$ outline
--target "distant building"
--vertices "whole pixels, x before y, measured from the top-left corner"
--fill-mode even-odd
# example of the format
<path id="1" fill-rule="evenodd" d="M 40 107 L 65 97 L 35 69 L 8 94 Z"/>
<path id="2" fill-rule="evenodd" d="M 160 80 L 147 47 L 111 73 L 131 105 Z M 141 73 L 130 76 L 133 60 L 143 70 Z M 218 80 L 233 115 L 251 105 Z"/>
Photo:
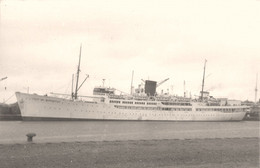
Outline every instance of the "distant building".
<path id="1" fill-rule="evenodd" d="M 254 105 L 254 102 L 247 100 L 242 102 L 241 101 L 241 105 L 252 106 Z"/>
<path id="2" fill-rule="evenodd" d="M 217 99 L 219 102 L 221 106 L 223 106 L 227 105 L 227 100 L 229 99 L 225 98 L 217 98 Z"/>
<path id="3" fill-rule="evenodd" d="M 240 106 L 241 105 L 241 101 L 239 100 L 227 100 L 227 105 L 234 106 Z"/>
<path id="4" fill-rule="evenodd" d="M 241 101 L 239 100 L 228 100 L 228 98 L 219 98 L 216 100 L 218 100 L 221 106 L 240 106 L 241 105 Z"/>
<path id="5" fill-rule="evenodd" d="M 209 92 L 205 91 L 203 91 L 203 99 L 208 99 L 209 97 Z M 201 96 L 202 95 L 202 91 L 200 91 Z"/>

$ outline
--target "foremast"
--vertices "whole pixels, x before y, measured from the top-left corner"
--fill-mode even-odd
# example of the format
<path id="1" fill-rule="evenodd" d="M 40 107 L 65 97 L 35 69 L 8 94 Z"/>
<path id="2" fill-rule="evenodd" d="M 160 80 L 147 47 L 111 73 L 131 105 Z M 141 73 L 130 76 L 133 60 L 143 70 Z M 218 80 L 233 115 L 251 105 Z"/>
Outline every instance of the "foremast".
<path id="1" fill-rule="evenodd" d="M 76 78 L 76 85 L 74 99 L 77 99 L 78 97 L 78 84 L 79 76 L 80 68 L 81 56 L 81 52 L 82 44 L 80 47 L 79 60 L 77 71 Z"/>
<path id="2" fill-rule="evenodd" d="M 81 87 L 89 76 L 90 75 L 86 75 L 86 77 L 83 82 L 82 82 L 80 86 L 78 86 L 79 78 L 80 69 L 81 57 L 81 53 L 82 45 L 80 45 L 80 49 L 79 58 L 78 66 L 76 76 L 76 82 L 75 93 L 73 93 L 73 88 L 74 78 L 74 74 L 72 77 L 72 95 L 71 93 L 72 99 L 76 99 L 74 100 L 78 99 L 78 92 Z"/>

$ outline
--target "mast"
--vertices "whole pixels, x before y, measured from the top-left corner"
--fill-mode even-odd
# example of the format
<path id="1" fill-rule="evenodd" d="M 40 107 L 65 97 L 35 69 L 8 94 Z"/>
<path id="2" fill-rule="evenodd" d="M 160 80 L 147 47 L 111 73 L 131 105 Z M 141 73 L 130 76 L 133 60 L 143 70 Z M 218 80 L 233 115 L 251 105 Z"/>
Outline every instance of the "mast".
<path id="1" fill-rule="evenodd" d="M 104 89 L 105 85 L 104 87 L 105 81 L 105 79 L 102 79 L 102 84 L 103 84 L 102 86 Z"/>
<path id="2" fill-rule="evenodd" d="M 185 79 L 184 81 L 184 99 L 186 97 L 186 93 L 185 84 Z"/>
<path id="3" fill-rule="evenodd" d="M 201 98 L 202 102 L 203 100 L 204 85 L 205 73 L 206 64 L 207 60 L 205 58 L 204 67 L 203 76 L 202 85 Z"/>
<path id="4" fill-rule="evenodd" d="M 134 71 L 132 71 L 132 75 L 131 84 L 130 93 L 132 96 L 133 85 L 133 81 Z"/>
<path id="5" fill-rule="evenodd" d="M 73 90 L 75 88 L 73 87 L 74 79 L 74 74 L 72 74 L 72 82 L 71 95 L 72 100 L 74 96 Z"/>
<path id="6" fill-rule="evenodd" d="M 256 81 L 255 94 L 255 104 L 257 100 L 257 91 L 258 91 L 257 87 L 258 77 L 258 72 L 256 76 Z"/>
<path id="7" fill-rule="evenodd" d="M 79 60 L 77 72 L 76 81 L 76 85 L 74 98 L 77 99 L 78 83 L 79 78 L 80 66 L 81 56 L 81 52 L 82 44 L 80 47 Z"/>

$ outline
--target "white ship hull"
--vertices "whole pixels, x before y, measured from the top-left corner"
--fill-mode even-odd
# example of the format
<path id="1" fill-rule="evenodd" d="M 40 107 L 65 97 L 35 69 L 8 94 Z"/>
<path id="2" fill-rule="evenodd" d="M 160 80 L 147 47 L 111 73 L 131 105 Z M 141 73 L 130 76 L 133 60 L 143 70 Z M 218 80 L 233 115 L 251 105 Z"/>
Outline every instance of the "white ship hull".
<path id="1" fill-rule="evenodd" d="M 206 109 L 202 111 L 195 110 L 200 106 L 185 106 L 186 107 L 191 109 L 190 111 L 182 110 L 184 106 L 177 106 L 173 106 L 181 109 L 177 111 L 167 110 L 161 110 L 165 107 L 174 107 L 172 106 L 162 105 L 152 106 L 148 107 L 152 110 L 142 109 L 142 106 L 135 106 L 135 108 L 131 108 L 131 106 L 121 106 L 121 108 L 116 104 L 105 102 L 77 101 L 72 100 L 53 97 L 30 94 L 21 93 L 17 92 L 16 95 L 19 106 L 21 111 L 21 115 L 24 120 L 145 120 L 168 121 L 239 121 L 243 119 L 246 113 L 245 107 L 240 106 L 232 107 L 235 111 L 230 110 L 224 111 L 213 111 L 213 109 L 222 108 L 222 106 L 207 106 L 208 110 Z M 231 109 L 231 107 L 226 106 L 225 109 Z M 201 108 L 205 108 L 205 106 L 201 106 Z"/>

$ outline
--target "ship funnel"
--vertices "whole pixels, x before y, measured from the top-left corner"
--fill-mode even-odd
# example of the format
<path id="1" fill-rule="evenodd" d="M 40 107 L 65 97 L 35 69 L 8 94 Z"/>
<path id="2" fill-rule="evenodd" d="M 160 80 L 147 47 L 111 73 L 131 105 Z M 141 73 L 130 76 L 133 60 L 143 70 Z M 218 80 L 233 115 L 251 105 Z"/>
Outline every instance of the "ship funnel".
<path id="1" fill-rule="evenodd" d="M 157 82 L 155 81 L 146 80 L 145 83 L 145 93 L 149 96 L 154 96 L 156 91 Z"/>

